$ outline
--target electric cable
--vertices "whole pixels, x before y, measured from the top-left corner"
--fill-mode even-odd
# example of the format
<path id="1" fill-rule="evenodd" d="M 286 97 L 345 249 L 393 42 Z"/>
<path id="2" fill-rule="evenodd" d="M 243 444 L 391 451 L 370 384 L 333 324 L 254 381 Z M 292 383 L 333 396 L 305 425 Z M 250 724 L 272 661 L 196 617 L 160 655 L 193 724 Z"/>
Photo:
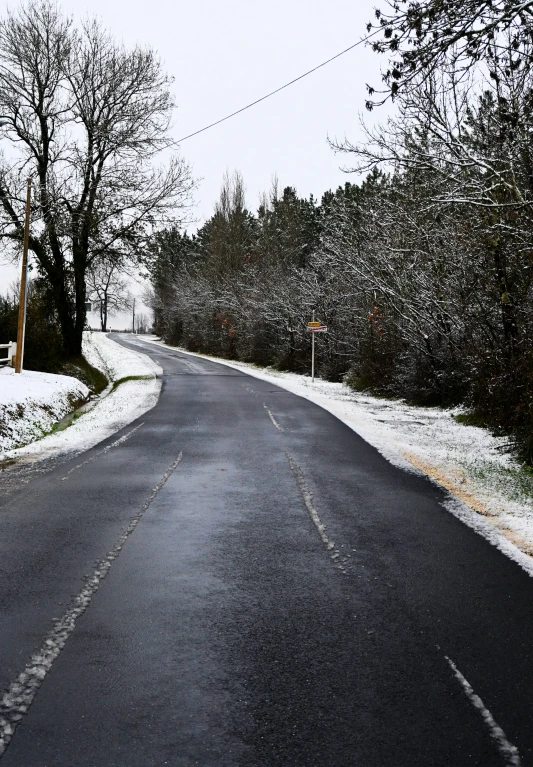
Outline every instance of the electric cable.
<path id="1" fill-rule="evenodd" d="M 241 113 L 285 89 L 304 78 L 360 45 L 375 35 L 378 29 L 362 39 L 318 65 L 269 93 L 230 114 L 190 134 L 177 140 L 178 144 L 194 136 L 206 131 L 215 126 Z"/>

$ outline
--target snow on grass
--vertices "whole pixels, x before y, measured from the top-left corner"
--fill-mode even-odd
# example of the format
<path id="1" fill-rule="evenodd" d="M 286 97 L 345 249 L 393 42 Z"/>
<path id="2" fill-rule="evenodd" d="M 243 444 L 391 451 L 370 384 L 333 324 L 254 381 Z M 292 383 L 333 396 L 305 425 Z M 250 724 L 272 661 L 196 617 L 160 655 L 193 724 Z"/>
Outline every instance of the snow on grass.
<path id="1" fill-rule="evenodd" d="M 83 353 L 88 362 L 102 371 L 110 379 L 110 387 L 84 411 L 76 413 L 72 425 L 54 432 L 37 441 L 20 448 L 8 450 L 14 444 L 3 446 L 0 442 L 0 459 L 26 459 L 39 458 L 65 452 L 78 452 L 88 449 L 141 416 L 156 404 L 159 396 L 160 384 L 155 375 L 163 371 L 148 356 L 122 347 L 102 333 L 85 332 L 83 342 Z M 51 419 L 50 427 L 72 409 L 71 405 Z M 63 376 L 51 376 L 58 379 L 67 379 L 81 387 L 88 394 L 86 387 L 77 380 Z M 41 435 L 37 434 L 19 442 L 27 442 Z M 0 403 L 2 400 L 2 384 L 0 379 Z"/>
<path id="2" fill-rule="evenodd" d="M 495 436 L 485 429 L 458 423 L 454 417 L 462 410 L 411 406 L 402 401 L 375 397 L 356 392 L 343 383 L 333 383 L 318 379 L 312 384 L 310 376 L 283 372 L 250 364 L 183 352 L 216 361 L 277 385 L 319 405 L 337 417 L 375 447 L 392 463 L 407 470 L 424 473 L 455 496 L 446 504 L 449 510 L 483 535 L 533 575 L 533 471 L 521 466 L 506 450 L 508 439 Z"/>
<path id="3" fill-rule="evenodd" d="M 0 459 L 5 451 L 38 439 L 51 430 L 56 423 L 89 396 L 89 389 L 77 379 L 69 376 L 55 375 L 32 371 L 23 371 L 17 375 L 12 367 L 1 367 L 0 372 Z"/>
<path id="4" fill-rule="evenodd" d="M 84 333 L 83 342 L 83 355 L 90 364 L 103 372 L 110 382 L 116 382 L 127 377 L 145 375 L 152 379 L 156 372 L 162 372 L 160 367 L 155 364 L 148 356 L 139 352 L 134 352 L 116 343 L 103 333 L 89 331 Z M 125 338 L 129 338 L 129 334 L 125 334 Z"/>

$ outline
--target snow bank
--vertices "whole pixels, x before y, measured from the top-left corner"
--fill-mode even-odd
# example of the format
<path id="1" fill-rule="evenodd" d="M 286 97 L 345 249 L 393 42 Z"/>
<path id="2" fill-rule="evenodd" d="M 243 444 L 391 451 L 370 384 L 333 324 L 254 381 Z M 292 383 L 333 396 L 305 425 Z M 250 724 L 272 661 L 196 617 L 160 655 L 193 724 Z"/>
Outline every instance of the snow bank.
<path id="1" fill-rule="evenodd" d="M 93 446 L 145 413 L 157 403 L 161 386 L 155 375 L 163 371 L 146 355 L 124 348 L 99 332 L 85 332 L 83 342 L 83 354 L 90 363 L 106 374 L 112 384 L 129 377 L 138 378 L 121 383 L 115 388 L 110 387 L 98 398 L 66 429 L 52 433 L 37 441 L 17 449 L 8 450 L 0 454 L 0 458 L 39 458 L 65 452 L 80 452 Z M 50 426 L 73 409 L 71 405 L 56 417 L 52 417 Z M 69 380 L 88 391 L 78 380 L 62 376 L 50 376 L 54 378 Z M 40 435 L 29 437 L 34 440 Z M 2 385 L 0 378 L 0 393 Z"/>
<path id="2" fill-rule="evenodd" d="M 519 465 L 507 451 L 507 439 L 493 436 L 488 430 L 458 423 L 454 418 L 462 410 L 410 406 L 403 401 L 374 397 L 354 391 L 343 383 L 333 383 L 317 379 L 312 383 L 310 377 L 212 357 L 205 357 L 242 371 L 262 380 L 268 381 L 319 405 L 337 417 L 375 447 L 392 463 L 404 469 L 425 474 L 452 493 L 447 508 L 512 558 L 533 575 L 533 475 Z M 205 356 L 184 352 L 193 356 Z"/>
<path id="3" fill-rule="evenodd" d="M 17 375 L 12 367 L 1 367 L 0 372 L 0 458 L 6 450 L 40 438 L 47 432 L 62 418 L 89 396 L 89 389 L 77 379 L 69 376 L 47 374 L 42 372 L 24 371 Z"/>

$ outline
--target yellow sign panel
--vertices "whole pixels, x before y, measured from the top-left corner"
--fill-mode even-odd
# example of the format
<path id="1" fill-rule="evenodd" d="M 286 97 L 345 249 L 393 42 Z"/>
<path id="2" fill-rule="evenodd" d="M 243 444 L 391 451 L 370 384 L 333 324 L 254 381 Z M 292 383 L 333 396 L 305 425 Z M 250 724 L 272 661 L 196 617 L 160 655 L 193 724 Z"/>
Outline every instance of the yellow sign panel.
<path id="1" fill-rule="evenodd" d="M 320 327 L 322 323 L 317 321 L 310 321 L 312 322 L 308 322 L 308 327 Z"/>

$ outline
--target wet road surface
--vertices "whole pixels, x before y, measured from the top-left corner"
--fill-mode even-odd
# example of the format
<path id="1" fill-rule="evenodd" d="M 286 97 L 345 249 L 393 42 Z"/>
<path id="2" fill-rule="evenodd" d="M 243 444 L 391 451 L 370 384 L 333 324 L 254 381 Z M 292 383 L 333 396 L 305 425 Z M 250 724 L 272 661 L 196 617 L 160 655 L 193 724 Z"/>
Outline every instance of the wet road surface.
<path id="1" fill-rule="evenodd" d="M 213 362 L 116 336 L 153 357 L 164 369 L 162 396 L 154 409 L 90 451 L 34 476 L 0 500 L 0 688 L 6 690 L 0 706 L 0 735 L 6 745 L 0 767 L 273 767 L 392 767 L 533 765 L 533 581 L 526 573 L 443 508 L 444 493 L 423 478 L 396 468 L 325 410 L 274 386 Z"/>

